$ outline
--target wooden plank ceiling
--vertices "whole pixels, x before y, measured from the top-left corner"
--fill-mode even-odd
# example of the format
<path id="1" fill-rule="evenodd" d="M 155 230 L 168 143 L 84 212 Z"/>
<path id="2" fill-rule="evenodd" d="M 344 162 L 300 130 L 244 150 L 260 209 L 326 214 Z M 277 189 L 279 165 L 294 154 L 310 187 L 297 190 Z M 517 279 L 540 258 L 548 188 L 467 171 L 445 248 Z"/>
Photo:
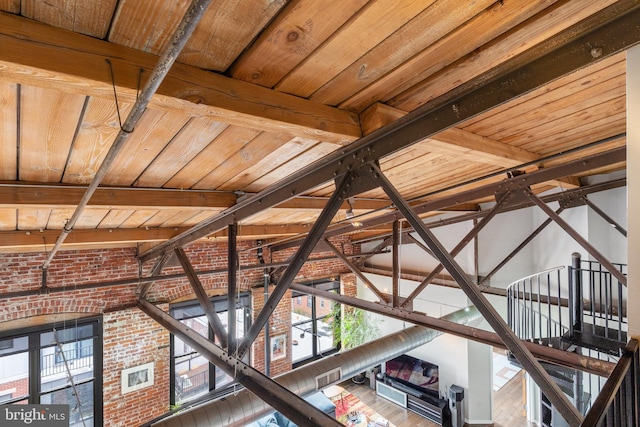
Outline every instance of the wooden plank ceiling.
<path id="1" fill-rule="evenodd" d="M 238 197 L 264 189 L 303 167 L 448 92 L 615 3 L 610 0 L 530 1 L 460 0 L 346 0 L 331 2 L 312 0 L 218 0 L 211 5 L 64 245 L 68 248 L 121 246 L 164 240 L 234 204 Z M 0 0 L 0 159 L 0 251 L 40 251 L 53 244 L 103 160 L 135 98 L 190 3 L 186 1 L 90 0 L 78 1 Z M 405 197 L 411 199 L 625 132 L 625 55 L 619 54 L 574 73 L 381 160 L 382 168 Z M 240 234 L 247 238 L 284 236 L 306 231 L 334 188 L 329 183 L 240 223 Z M 381 189 L 358 195 L 354 207 L 357 215 L 390 207 Z M 530 166 L 527 170 L 553 165 L 625 144 L 624 137 L 583 151 Z M 546 183 L 539 190 L 580 186 L 582 175 Z M 345 220 L 346 203 L 333 221 Z M 598 173 L 624 170 L 624 163 Z"/>

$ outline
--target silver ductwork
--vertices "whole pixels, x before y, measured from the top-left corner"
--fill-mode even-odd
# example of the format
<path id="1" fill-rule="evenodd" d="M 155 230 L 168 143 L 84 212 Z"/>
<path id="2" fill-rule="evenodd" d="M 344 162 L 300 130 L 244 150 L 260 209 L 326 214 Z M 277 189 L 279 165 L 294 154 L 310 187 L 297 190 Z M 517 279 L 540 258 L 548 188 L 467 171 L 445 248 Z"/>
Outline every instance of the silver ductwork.
<path id="1" fill-rule="evenodd" d="M 275 381 L 299 396 L 306 396 L 364 371 L 427 343 L 439 336 L 442 332 L 419 326 L 414 326 L 367 343 L 350 350 L 337 353 L 276 377 Z M 154 423 L 152 427 L 207 427 L 214 426 L 241 427 L 273 411 L 271 407 L 254 394 L 245 389 L 237 393 L 190 409 Z M 478 310 L 471 306 L 442 317 L 442 319 L 461 324 L 466 324 L 480 317 Z"/>

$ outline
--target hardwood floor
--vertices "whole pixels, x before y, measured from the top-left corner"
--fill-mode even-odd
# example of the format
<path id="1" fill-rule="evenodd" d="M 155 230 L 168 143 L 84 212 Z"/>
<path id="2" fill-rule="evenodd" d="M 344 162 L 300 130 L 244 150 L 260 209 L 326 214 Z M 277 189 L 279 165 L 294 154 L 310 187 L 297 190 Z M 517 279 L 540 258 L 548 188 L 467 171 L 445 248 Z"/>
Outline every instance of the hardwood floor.
<path id="1" fill-rule="evenodd" d="M 356 396 L 364 403 L 386 418 L 398 427 L 412 426 L 419 427 L 437 427 L 438 425 L 411 411 L 405 409 L 383 398 L 376 395 L 375 391 L 369 387 L 368 382 L 364 385 L 358 385 L 346 380 L 341 386 Z M 529 427 L 535 425 L 527 422 L 524 413 L 524 405 L 522 388 L 523 378 L 521 372 L 498 391 L 494 393 L 494 406 L 493 411 L 494 427 Z"/>

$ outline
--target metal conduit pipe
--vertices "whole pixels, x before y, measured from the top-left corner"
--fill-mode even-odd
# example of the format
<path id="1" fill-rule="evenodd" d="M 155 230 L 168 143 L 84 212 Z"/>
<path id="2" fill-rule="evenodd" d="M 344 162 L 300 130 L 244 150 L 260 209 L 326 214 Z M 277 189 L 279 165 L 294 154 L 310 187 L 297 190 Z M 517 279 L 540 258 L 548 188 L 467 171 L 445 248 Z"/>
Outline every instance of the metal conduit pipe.
<path id="1" fill-rule="evenodd" d="M 442 332 L 419 326 L 414 326 L 398 332 L 385 336 L 352 349 L 321 359 L 297 369 L 278 376 L 274 380 L 292 392 L 300 396 L 305 396 L 316 392 L 316 378 L 338 368 L 342 369 L 342 379 L 348 378 L 427 343 L 440 336 Z M 219 419 L 229 420 L 224 427 L 243 426 L 273 411 L 271 407 L 254 394 L 244 388 L 236 394 L 193 408 L 152 424 L 153 427 L 195 427 L 202 426 L 196 420 Z M 442 319 L 461 324 L 466 324 L 481 317 L 479 312 L 473 305 L 442 317 Z"/>
<path id="2" fill-rule="evenodd" d="M 193 0 L 173 35 L 171 40 L 146 82 L 131 110 L 114 141 L 79 203 L 68 222 L 63 228 L 53 248 L 41 267 L 46 271 L 55 255 L 81 215 L 95 191 L 106 175 L 108 170 L 146 109 L 149 103 L 193 32 L 212 0 Z"/>

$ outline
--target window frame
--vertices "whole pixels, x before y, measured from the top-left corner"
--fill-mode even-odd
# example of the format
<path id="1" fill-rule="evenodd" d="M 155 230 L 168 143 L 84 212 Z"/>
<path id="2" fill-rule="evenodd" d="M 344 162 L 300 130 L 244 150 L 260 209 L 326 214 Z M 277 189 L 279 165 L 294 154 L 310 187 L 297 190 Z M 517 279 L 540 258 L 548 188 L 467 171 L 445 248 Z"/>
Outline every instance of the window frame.
<path id="1" fill-rule="evenodd" d="M 76 337 L 72 339 L 62 339 L 61 344 L 79 343 L 91 339 L 92 343 L 92 359 L 93 375 L 74 383 L 75 386 L 92 383 L 93 411 L 93 427 L 103 427 L 103 362 L 102 358 L 103 348 L 103 326 L 102 317 L 90 317 L 75 320 L 70 320 L 60 323 L 53 323 L 8 331 L 0 332 L 0 340 L 11 340 L 14 345 L 16 340 L 25 337 L 27 338 L 27 347 L 3 352 L 0 357 L 7 356 L 14 354 L 26 353 L 28 357 L 28 394 L 14 397 L 5 401 L 0 404 L 10 404 L 25 401 L 30 404 L 37 404 L 41 403 L 43 396 L 51 395 L 64 390 L 70 390 L 74 387 L 70 384 L 53 387 L 47 390 L 43 390 L 42 372 L 43 372 L 42 349 L 52 348 L 52 344 L 42 344 L 42 338 L 45 334 L 52 333 L 54 329 L 66 329 L 91 325 L 91 333 L 87 336 Z M 76 351 L 82 347 L 75 347 Z"/>
<path id="2" fill-rule="evenodd" d="M 186 356 L 187 353 L 175 357 L 175 347 L 176 343 L 174 334 L 170 334 L 170 405 L 191 405 L 226 393 L 227 388 L 227 384 L 224 384 L 220 387 L 216 388 L 216 369 L 220 369 L 212 363 L 208 362 L 208 377 L 209 391 L 197 397 L 177 402 L 176 395 L 176 359 Z M 205 315 L 202 308 L 197 300 L 191 300 L 169 305 L 169 311 L 170 315 L 180 321 L 188 319 L 197 318 Z M 251 305 L 251 294 L 248 292 L 241 292 L 236 299 L 236 310 L 243 310 L 245 314 L 250 314 L 244 316 L 244 327 L 243 336 L 247 332 L 251 324 L 252 319 L 250 315 Z M 217 313 L 228 311 L 228 296 L 225 295 L 211 297 L 210 299 Z M 188 310 L 193 313 L 183 317 L 176 318 L 175 313 L 179 310 Z M 208 327 L 208 334 L 207 338 L 212 341 L 216 338 L 213 335 L 212 329 Z M 193 350 L 187 354 L 194 355 L 198 355 L 198 352 Z"/>
<path id="3" fill-rule="evenodd" d="M 318 322 L 330 316 L 331 313 L 318 317 L 318 307 L 323 308 L 322 304 L 318 304 L 318 297 L 298 291 L 292 291 L 291 299 L 306 296 L 310 304 L 306 304 L 311 308 L 311 321 L 302 321 L 291 325 L 292 330 L 298 330 L 301 324 L 311 323 L 311 331 L 309 331 L 314 337 L 318 336 Z M 335 346 L 329 349 L 320 352 L 317 340 L 312 340 L 312 349 L 311 356 L 296 361 L 292 361 L 292 368 L 294 369 L 324 357 L 335 353 L 340 350 L 340 346 Z M 302 285 L 327 291 L 334 291 L 340 295 L 340 280 L 325 279 L 327 280 L 317 280 L 312 282 L 302 283 Z M 332 304 L 340 304 L 333 301 Z"/>

